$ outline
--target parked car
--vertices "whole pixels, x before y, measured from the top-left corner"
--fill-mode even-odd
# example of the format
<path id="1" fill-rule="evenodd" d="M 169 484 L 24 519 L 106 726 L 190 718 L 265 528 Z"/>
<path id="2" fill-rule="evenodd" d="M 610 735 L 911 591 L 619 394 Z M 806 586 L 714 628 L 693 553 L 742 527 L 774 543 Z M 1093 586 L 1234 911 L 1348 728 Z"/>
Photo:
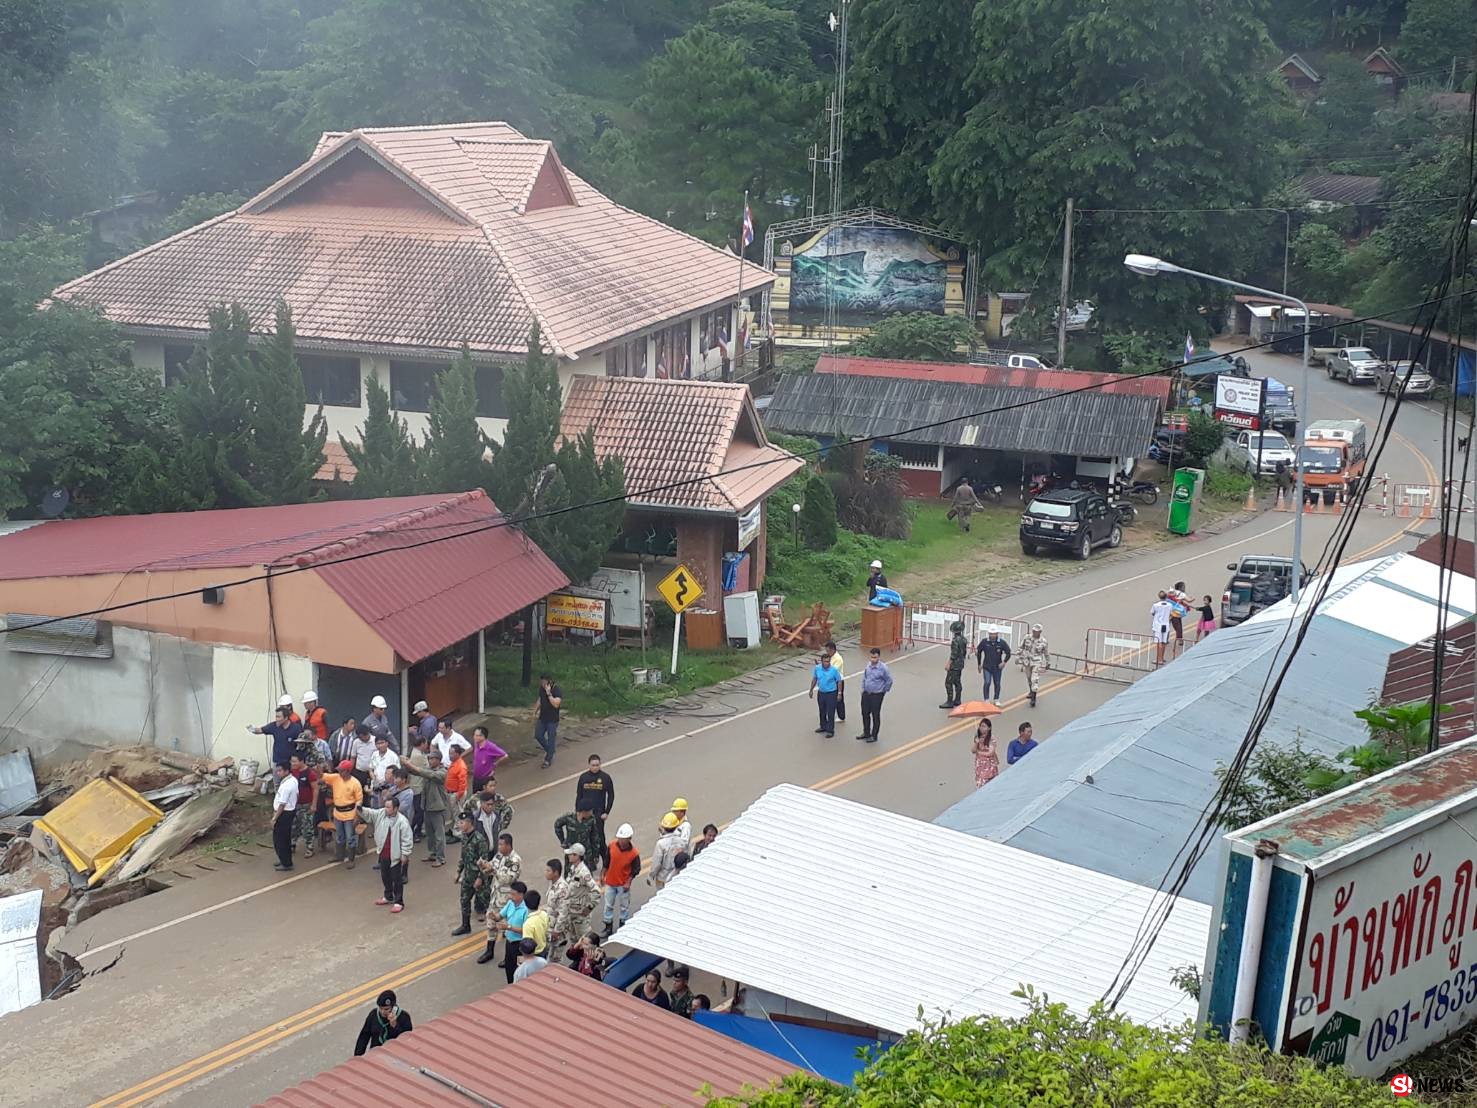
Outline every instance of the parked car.
<path id="1" fill-rule="evenodd" d="M 1328 377 L 1333 380 L 1341 379 L 1353 384 L 1374 382 L 1383 363 L 1371 349 L 1366 347 L 1346 347 L 1326 359 Z"/>
<path id="2" fill-rule="evenodd" d="M 1270 350 L 1275 353 L 1289 355 L 1300 356 L 1303 349 L 1303 330 L 1278 330 L 1265 335 L 1263 341 L 1270 344 Z"/>
<path id="3" fill-rule="evenodd" d="M 1404 395 L 1412 397 L 1427 397 L 1434 394 L 1436 386 L 1435 381 L 1419 362 L 1407 360 L 1398 360 L 1383 364 L 1376 375 L 1375 387 L 1378 391 L 1386 394 L 1396 392 L 1400 387 L 1400 380 L 1409 378 L 1404 387 Z"/>
<path id="4" fill-rule="evenodd" d="M 1263 407 L 1266 426 L 1291 438 L 1296 435 L 1298 427 L 1298 415 L 1295 404 L 1295 390 L 1270 376 L 1265 379 Z"/>
<path id="5" fill-rule="evenodd" d="M 1012 353 L 1005 351 L 986 351 L 977 352 L 971 360 L 972 364 L 1005 367 L 1013 369 L 1031 369 L 1040 370 L 1050 368 L 1047 362 L 1038 355 L 1026 353 Z"/>
<path id="6" fill-rule="evenodd" d="M 1292 558 L 1267 555 L 1244 555 L 1237 562 L 1229 563 L 1227 568 L 1233 572 L 1221 597 L 1220 622 L 1223 627 L 1234 626 L 1288 595 L 1291 590 Z M 1305 585 L 1311 576 L 1303 565 L 1300 585 Z"/>
<path id="7" fill-rule="evenodd" d="M 1276 473 L 1279 462 L 1290 467 L 1297 460 L 1292 445 L 1284 435 L 1276 431 L 1241 431 L 1232 443 L 1239 453 L 1244 454 L 1243 467 L 1249 472 L 1253 470 L 1264 475 Z"/>
<path id="8" fill-rule="evenodd" d="M 1086 560 L 1094 547 L 1105 545 L 1114 549 L 1122 543 L 1122 523 L 1119 511 L 1101 493 L 1080 489 L 1053 489 L 1031 500 L 1021 518 L 1019 535 L 1023 552 L 1030 556 L 1045 547 L 1069 548 L 1080 560 Z"/>

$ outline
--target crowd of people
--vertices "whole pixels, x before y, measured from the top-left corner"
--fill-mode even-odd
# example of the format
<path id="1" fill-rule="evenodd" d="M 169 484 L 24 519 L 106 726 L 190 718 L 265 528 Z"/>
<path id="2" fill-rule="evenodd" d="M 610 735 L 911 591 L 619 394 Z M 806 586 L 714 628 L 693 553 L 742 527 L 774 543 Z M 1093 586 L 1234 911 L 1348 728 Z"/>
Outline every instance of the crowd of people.
<path id="1" fill-rule="evenodd" d="M 1185 644 L 1184 619 L 1193 613 L 1195 618 L 1195 643 L 1216 629 L 1216 615 L 1211 594 L 1203 595 L 1198 604 L 1186 590 L 1185 581 L 1175 582 L 1172 588 L 1159 591 L 1150 609 L 1150 629 L 1155 648 L 1155 667 L 1162 666 L 1171 647 L 1175 656 L 1183 651 Z"/>

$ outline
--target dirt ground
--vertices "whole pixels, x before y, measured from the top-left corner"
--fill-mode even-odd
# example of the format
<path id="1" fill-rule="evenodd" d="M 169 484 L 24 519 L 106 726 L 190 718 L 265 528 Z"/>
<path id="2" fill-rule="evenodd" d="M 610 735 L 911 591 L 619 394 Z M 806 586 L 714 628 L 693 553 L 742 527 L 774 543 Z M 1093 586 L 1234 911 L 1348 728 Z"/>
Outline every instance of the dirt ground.
<path id="1" fill-rule="evenodd" d="M 160 749 L 149 746 L 98 749 L 82 759 L 65 763 L 43 776 L 47 783 L 61 782 L 74 791 L 100 775 L 107 773 L 141 792 L 169 785 L 183 776 L 182 771 L 162 765 L 159 761 Z"/>

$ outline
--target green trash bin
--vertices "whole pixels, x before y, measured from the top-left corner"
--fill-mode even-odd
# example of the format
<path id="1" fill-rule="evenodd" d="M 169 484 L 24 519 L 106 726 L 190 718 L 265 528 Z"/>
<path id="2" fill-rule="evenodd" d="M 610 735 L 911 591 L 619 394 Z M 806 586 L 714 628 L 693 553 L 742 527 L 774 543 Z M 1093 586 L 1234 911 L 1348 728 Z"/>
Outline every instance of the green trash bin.
<path id="1" fill-rule="evenodd" d="M 1195 511 L 1199 488 L 1205 477 L 1203 469 L 1183 468 L 1174 472 L 1167 529 L 1172 533 L 1186 535 L 1195 530 Z"/>

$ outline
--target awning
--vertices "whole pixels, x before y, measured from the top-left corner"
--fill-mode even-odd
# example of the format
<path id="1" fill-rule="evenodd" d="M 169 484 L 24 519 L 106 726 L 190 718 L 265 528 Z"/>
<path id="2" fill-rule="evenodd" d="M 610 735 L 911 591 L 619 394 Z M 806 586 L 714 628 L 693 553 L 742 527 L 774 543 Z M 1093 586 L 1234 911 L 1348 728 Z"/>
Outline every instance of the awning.
<path id="1" fill-rule="evenodd" d="M 869 1049 L 880 1053 L 889 1047 L 874 1039 L 791 1023 L 778 1023 L 730 1013 L 699 1010 L 693 1014 L 694 1021 L 784 1061 L 817 1074 L 839 1084 L 852 1085 L 857 1074 L 869 1064 L 868 1059 L 859 1055 L 860 1050 Z"/>

